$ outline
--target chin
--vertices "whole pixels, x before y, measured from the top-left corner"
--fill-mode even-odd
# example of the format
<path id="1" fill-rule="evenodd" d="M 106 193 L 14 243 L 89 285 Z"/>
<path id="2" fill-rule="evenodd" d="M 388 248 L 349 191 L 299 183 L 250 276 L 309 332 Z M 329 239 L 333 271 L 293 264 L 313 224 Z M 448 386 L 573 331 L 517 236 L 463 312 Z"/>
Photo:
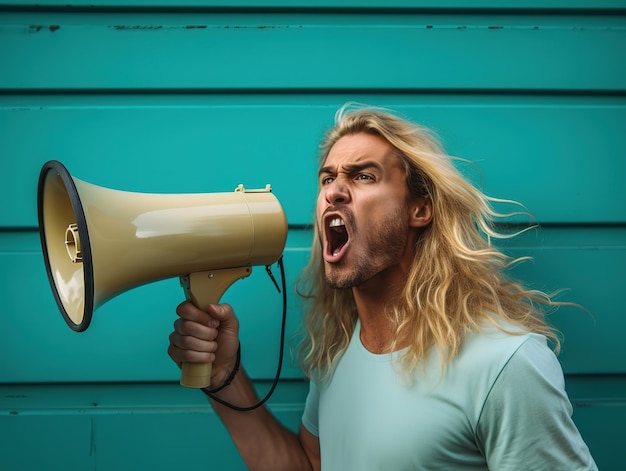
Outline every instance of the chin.
<path id="1" fill-rule="evenodd" d="M 328 268 L 325 273 L 325 279 L 326 283 L 330 288 L 337 289 L 347 289 L 351 288 L 355 286 L 354 280 L 349 276 L 344 276 L 336 272 L 332 273 L 332 268 L 330 274 Z"/>
<path id="2" fill-rule="evenodd" d="M 325 275 L 325 279 L 328 286 L 335 289 L 350 289 L 358 286 L 368 281 L 370 277 L 367 276 L 362 272 L 357 269 L 349 269 L 347 268 L 341 269 L 331 266 L 326 268 Z"/>

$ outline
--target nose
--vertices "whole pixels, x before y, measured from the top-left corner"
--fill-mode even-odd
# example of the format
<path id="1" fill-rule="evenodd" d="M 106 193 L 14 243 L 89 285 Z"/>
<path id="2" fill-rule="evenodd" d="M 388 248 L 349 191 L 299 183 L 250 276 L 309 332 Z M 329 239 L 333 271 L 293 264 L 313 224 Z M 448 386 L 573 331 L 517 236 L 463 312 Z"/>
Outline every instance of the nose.
<path id="1" fill-rule="evenodd" d="M 350 193 L 347 185 L 343 182 L 341 178 L 337 178 L 325 187 L 326 199 L 328 203 L 333 205 L 340 204 L 344 204 L 350 201 Z"/>

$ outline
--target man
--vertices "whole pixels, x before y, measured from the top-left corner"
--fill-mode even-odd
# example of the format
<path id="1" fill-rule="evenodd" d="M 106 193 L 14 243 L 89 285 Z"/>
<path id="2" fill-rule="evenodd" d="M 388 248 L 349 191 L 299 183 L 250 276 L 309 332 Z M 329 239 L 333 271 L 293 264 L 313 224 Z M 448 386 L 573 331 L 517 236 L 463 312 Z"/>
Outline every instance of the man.
<path id="1" fill-rule="evenodd" d="M 309 308 L 305 324 L 308 334 L 301 350 L 302 365 L 312 384 L 298 435 L 281 426 L 264 407 L 248 412 L 234 411 L 214 399 L 245 407 L 258 401 L 246 373 L 237 369 L 238 321 L 229 305 L 212 305 L 205 313 L 187 302 L 180 305 L 168 352 L 175 362 L 213 362 L 213 405 L 229 431 L 244 460 L 251 469 L 397 470 L 438 469 L 554 470 L 598 469 L 571 418 L 572 409 L 565 392 L 562 370 L 546 339 L 558 346 L 558 340 L 535 305 L 554 303 L 542 293 L 527 290 L 502 273 L 510 260 L 488 243 L 498 236 L 491 221 L 498 216 L 489 205 L 491 200 L 463 179 L 428 131 L 382 111 L 364 109 L 348 112 L 342 108 L 322 147 L 313 253 L 299 289 Z"/>

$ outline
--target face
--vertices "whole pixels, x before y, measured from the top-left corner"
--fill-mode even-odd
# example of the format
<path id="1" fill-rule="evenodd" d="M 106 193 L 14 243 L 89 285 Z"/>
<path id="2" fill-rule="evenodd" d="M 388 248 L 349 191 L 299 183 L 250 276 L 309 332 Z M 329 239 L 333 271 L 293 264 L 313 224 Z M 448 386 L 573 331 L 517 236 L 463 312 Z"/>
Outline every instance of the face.
<path id="1" fill-rule="evenodd" d="M 392 146 L 381 137 L 362 133 L 341 137 L 331 149 L 319 173 L 319 192 L 316 211 L 327 283 L 333 288 L 350 288 L 361 285 L 386 272 L 397 270 L 413 256 L 409 245 L 411 230 L 411 218 L 412 206 L 409 201 L 405 174 Z"/>

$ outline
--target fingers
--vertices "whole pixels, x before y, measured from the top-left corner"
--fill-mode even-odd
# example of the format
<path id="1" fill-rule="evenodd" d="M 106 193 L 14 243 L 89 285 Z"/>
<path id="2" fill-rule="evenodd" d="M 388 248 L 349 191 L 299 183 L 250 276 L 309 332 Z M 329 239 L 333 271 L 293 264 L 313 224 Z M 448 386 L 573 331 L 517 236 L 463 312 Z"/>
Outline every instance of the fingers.
<path id="1" fill-rule="evenodd" d="M 202 363 L 213 362 L 215 358 L 214 352 L 218 349 L 215 341 L 218 335 L 217 327 L 219 326 L 219 321 L 213 318 L 207 313 L 200 310 L 190 303 L 186 302 L 178 306 L 176 310 L 179 317 L 174 323 L 174 332 L 171 333 L 169 338 L 170 342 L 168 353 L 173 360 L 179 364 L 185 362 Z"/>
<path id="2" fill-rule="evenodd" d="M 196 322 L 211 327 L 217 328 L 219 325 L 219 317 L 211 317 L 208 312 L 203 311 L 190 302 L 187 301 L 182 303 L 177 307 L 176 312 L 181 319 Z"/>
<path id="3" fill-rule="evenodd" d="M 176 312 L 179 317 L 174 323 L 174 332 L 169 336 L 170 343 L 168 354 L 178 364 L 185 362 L 201 363 L 214 362 L 219 342 L 227 345 L 234 343 L 226 339 L 237 335 L 238 327 L 238 322 L 230 306 L 226 304 L 218 304 L 210 305 L 207 313 L 189 302 L 183 302 L 177 307 Z M 225 347 L 227 352 L 229 347 Z"/>
<path id="4" fill-rule="evenodd" d="M 189 349 L 189 346 L 194 346 L 185 342 L 186 341 L 179 342 L 173 339 L 175 334 L 170 335 L 170 336 L 170 344 L 168 348 L 168 354 L 179 366 L 183 363 L 213 363 L 215 360 L 215 355 L 216 345 L 214 341 L 211 351 L 202 351 Z"/>
<path id="5" fill-rule="evenodd" d="M 205 341 L 214 341 L 218 336 L 217 326 L 206 325 L 197 321 L 180 318 L 174 322 L 174 330 L 181 336 L 190 336 L 190 337 Z"/>
<path id="6" fill-rule="evenodd" d="M 176 363 L 180 363 L 184 362 L 203 363 L 209 363 L 215 361 L 215 352 L 217 349 L 217 342 L 198 338 L 193 336 L 181 334 L 176 330 L 169 335 L 170 344 L 168 349 L 168 353 Z"/>

